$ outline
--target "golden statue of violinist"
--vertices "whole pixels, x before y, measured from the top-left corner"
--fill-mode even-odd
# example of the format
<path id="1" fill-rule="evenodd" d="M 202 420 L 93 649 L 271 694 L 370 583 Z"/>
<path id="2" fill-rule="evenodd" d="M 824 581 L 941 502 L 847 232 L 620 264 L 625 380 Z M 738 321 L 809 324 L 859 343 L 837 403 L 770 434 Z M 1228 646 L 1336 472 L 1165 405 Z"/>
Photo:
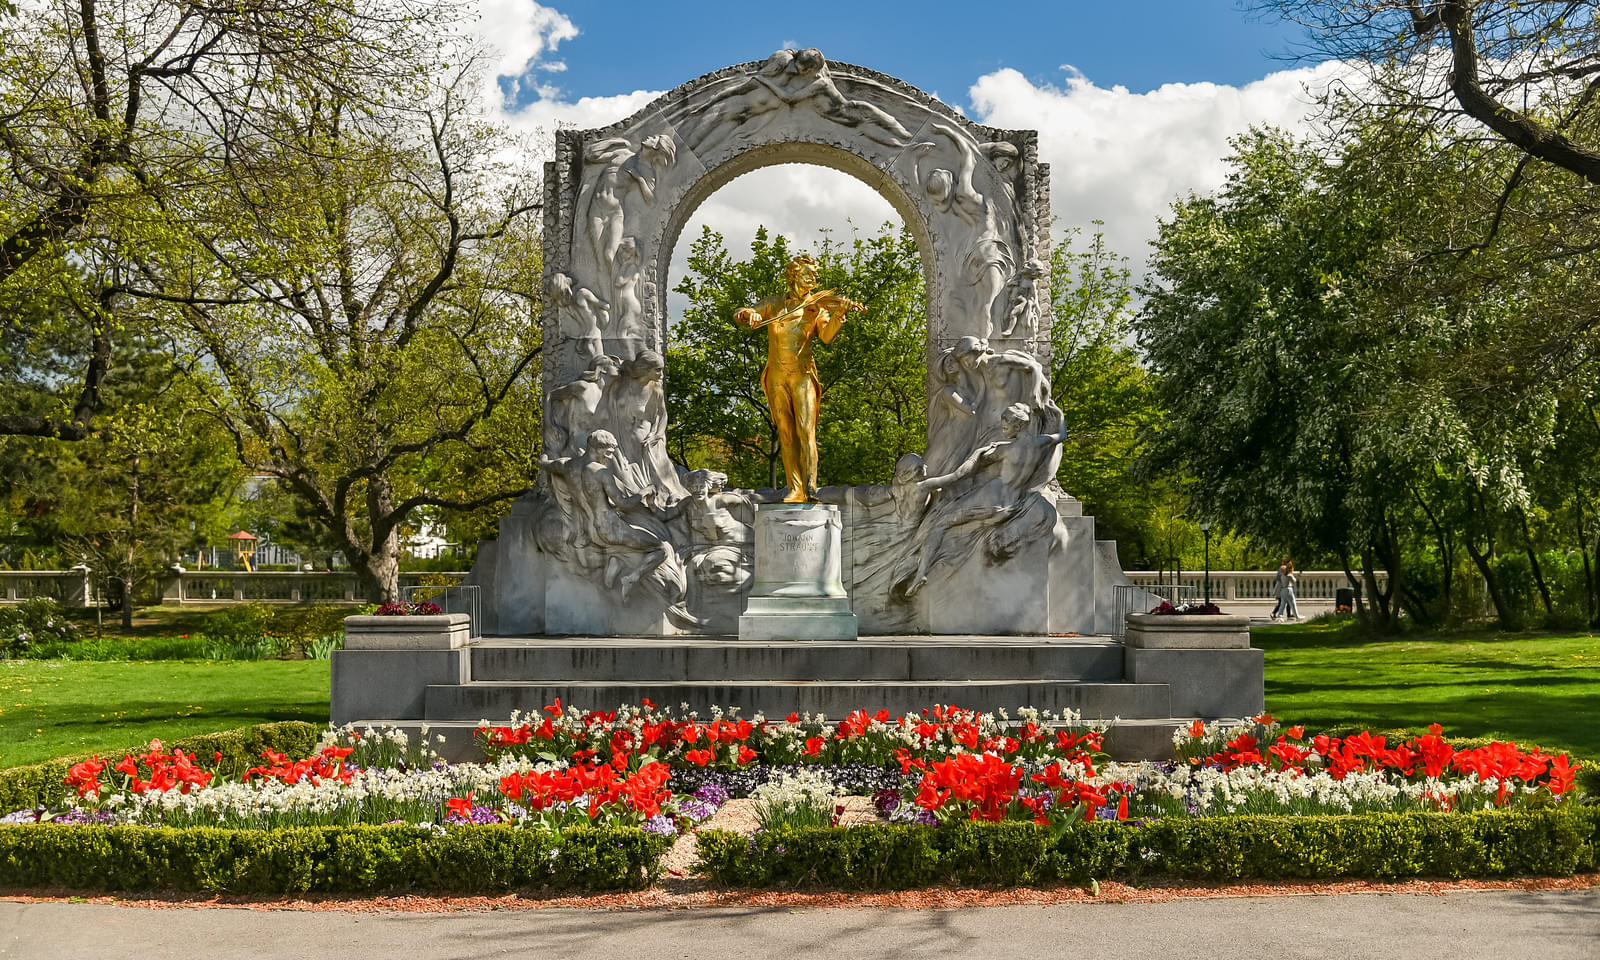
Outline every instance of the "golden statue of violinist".
<path id="1" fill-rule="evenodd" d="M 813 291 L 817 281 L 817 263 L 809 254 L 802 254 L 791 259 L 786 268 L 787 290 L 784 295 L 770 297 L 753 307 L 736 310 L 734 322 L 751 329 L 765 327 L 768 333 L 769 357 L 762 375 L 762 384 L 777 431 L 785 469 L 787 492 L 784 502 L 811 502 L 817 485 L 818 460 L 816 435 L 821 389 L 810 342 L 814 335 L 829 344 L 839 331 L 847 312 L 865 310 L 863 305 L 827 290 Z"/>

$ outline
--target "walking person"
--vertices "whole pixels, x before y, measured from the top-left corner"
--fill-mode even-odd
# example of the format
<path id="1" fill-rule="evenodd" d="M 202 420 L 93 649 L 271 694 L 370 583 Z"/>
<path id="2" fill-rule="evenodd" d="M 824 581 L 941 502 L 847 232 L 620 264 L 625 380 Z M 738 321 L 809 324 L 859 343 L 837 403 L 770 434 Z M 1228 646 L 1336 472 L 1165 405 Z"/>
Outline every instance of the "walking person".
<path id="1" fill-rule="evenodd" d="M 1301 620 L 1297 607 L 1295 592 L 1298 580 L 1292 561 L 1286 561 L 1284 576 L 1284 585 L 1280 600 L 1284 607 L 1285 620 Z"/>
<path id="2" fill-rule="evenodd" d="M 1273 586 L 1273 595 L 1277 601 L 1269 619 L 1275 621 L 1279 619 L 1285 608 L 1285 590 L 1289 565 L 1288 559 L 1284 558 L 1277 569 Z"/>

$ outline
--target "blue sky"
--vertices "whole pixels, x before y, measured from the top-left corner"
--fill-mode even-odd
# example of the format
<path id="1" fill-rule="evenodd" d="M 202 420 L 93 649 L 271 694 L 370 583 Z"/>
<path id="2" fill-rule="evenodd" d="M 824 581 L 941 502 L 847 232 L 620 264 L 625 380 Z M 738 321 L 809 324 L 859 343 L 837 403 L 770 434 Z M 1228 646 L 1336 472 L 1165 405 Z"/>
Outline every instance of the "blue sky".
<path id="1" fill-rule="evenodd" d="M 965 107 L 967 89 L 978 77 L 1009 66 L 1036 83 L 1059 83 L 1063 65 L 1070 65 L 1101 86 L 1121 85 L 1140 93 L 1167 83 L 1207 81 L 1238 86 L 1284 67 L 1281 58 L 1294 53 L 1298 32 L 1278 22 L 1239 10 L 1235 0 L 1065 0 L 1055 3 L 979 4 L 994 16 L 975 16 L 973 3 L 929 2 L 914 4 L 826 0 L 807 4 L 682 2 L 646 3 L 556 2 L 553 6 L 567 16 L 580 32 L 557 49 L 566 71 L 550 78 L 569 97 L 612 95 L 638 89 L 662 89 L 729 64 L 761 58 L 784 44 L 820 47 L 828 57 L 879 69 Z"/>

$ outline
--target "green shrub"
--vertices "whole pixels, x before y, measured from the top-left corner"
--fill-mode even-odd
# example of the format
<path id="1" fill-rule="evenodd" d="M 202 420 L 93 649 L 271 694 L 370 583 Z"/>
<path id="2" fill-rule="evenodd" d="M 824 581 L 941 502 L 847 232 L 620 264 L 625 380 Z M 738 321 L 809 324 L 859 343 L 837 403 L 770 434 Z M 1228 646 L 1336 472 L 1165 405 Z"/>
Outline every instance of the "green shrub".
<path id="1" fill-rule="evenodd" d="M 505 826 L 460 827 L 439 832 L 416 826 L 365 826 L 246 830 L 120 826 L 60 826 L 45 824 L 0 827 L 0 888 L 64 888 L 81 890 L 264 893 L 419 891 L 489 893 L 523 889 L 612 890 L 643 887 L 653 880 L 671 839 L 634 828 L 577 828 L 559 835 Z"/>
<path id="2" fill-rule="evenodd" d="M 312 657 L 313 649 L 319 649 L 331 652 L 330 642 L 341 642 L 344 634 L 344 619 L 352 613 L 348 607 L 335 605 L 321 604 L 293 607 L 280 612 L 274 627 L 274 632 L 281 637 L 295 650 L 313 659 L 327 659 L 326 652 L 320 657 Z"/>
<path id="3" fill-rule="evenodd" d="M 208 615 L 200 632 L 213 638 L 231 641 L 254 640 L 270 633 L 277 617 L 277 610 L 262 603 L 250 602 L 226 608 Z"/>
<path id="4" fill-rule="evenodd" d="M 297 757 L 311 754 L 323 728 L 303 721 L 283 721 L 181 739 L 165 745 L 197 756 L 209 767 L 214 761 L 220 773 L 228 777 L 237 777 L 250 767 L 259 763 L 262 751 L 270 749 Z M 68 792 L 63 781 L 68 767 L 89 755 L 79 755 L 38 764 L 0 770 L 0 815 L 17 810 L 62 804 Z M 104 759 L 120 760 L 119 756 Z"/>
<path id="5" fill-rule="evenodd" d="M 200 659 L 219 659 L 206 656 L 214 643 L 203 637 L 170 637 L 104 637 L 71 642 L 58 642 L 35 645 L 26 653 L 27 659 L 40 660 L 58 659 L 73 661 L 134 661 Z"/>
<path id="6" fill-rule="evenodd" d="M 64 614 L 54 599 L 40 597 L 27 600 L 16 606 L 0 607 L 0 658 L 13 658 L 27 655 L 32 647 L 42 644 L 57 644 L 70 643 L 78 639 L 78 629 Z"/>
<path id="7" fill-rule="evenodd" d="M 965 823 L 945 827 L 889 826 L 779 830 L 748 837 L 723 831 L 704 830 L 697 835 L 703 871 L 716 882 L 744 886 L 824 886 L 845 889 L 897 889 L 951 883 L 1008 886 L 1095 879 L 1138 880 L 1153 876 L 1217 880 L 1569 875 L 1595 869 L 1600 838 L 1600 809 L 1588 807 L 1537 811 L 1495 811 L 1460 814 L 1373 814 L 1360 816 L 1172 818 L 1143 824 L 1111 822 L 1088 823 L 1052 841 L 1049 830 L 1029 823 Z"/>

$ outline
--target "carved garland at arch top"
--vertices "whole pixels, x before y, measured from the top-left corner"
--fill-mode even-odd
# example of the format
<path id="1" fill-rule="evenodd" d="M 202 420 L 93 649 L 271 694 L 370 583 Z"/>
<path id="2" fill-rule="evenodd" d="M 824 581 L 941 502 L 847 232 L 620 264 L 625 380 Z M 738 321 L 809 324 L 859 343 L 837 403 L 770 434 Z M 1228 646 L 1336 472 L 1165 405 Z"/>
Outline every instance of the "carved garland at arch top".
<path id="1" fill-rule="evenodd" d="M 985 128 L 963 119 L 945 105 L 894 78 L 853 65 L 827 62 L 815 49 L 777 51 L 769 59 L 724 69 L 682 85 L 622 122 L 597 130 L 561 130 L 545 179 L 546 291 L 544 382 L 554 387 L 573 381 L 598 354 L 630 360 L 644 350 L 664 351 L 667 267 L 675 236 L 700 200 L 734 176 L 760 165 L 797 160 L 823 163 L 856 175 L 885 194 L 918 236 L 928 274 L 929 361 L 964 337 L 986 338 L 998 349 L 1024 350 L 1046 363 L 1049 355 L 1048 318 L 1048 167 L 1037 160 L 1036 133 Z M 930 404 L 939 387 L 930 378 Z"/>

